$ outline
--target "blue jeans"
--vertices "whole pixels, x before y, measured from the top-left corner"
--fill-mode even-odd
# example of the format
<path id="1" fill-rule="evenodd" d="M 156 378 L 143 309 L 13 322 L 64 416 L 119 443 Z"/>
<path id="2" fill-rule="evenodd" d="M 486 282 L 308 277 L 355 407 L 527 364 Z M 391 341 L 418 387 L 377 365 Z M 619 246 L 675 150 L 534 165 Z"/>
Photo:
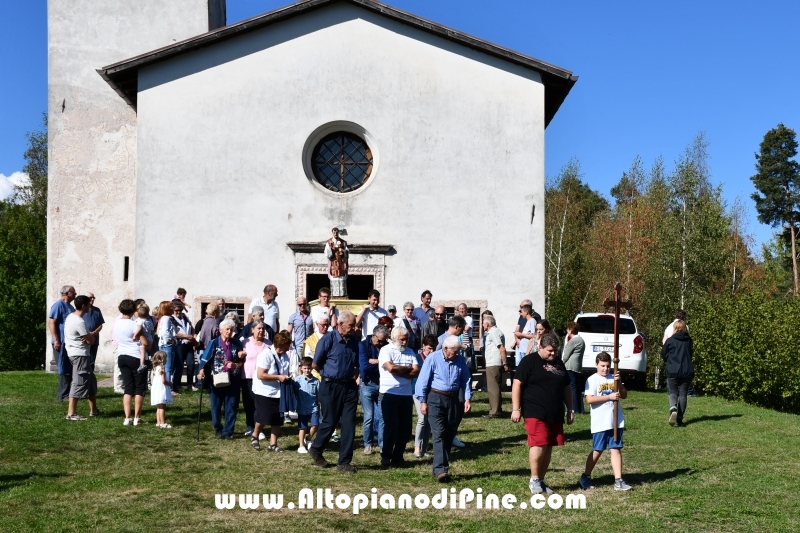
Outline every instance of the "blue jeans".
<path id="1" fill-rule="evenodd" d="M 209 394 L 210 398 L 212 423 L 216 433 L 221 433 L 223 437 L 231 436 L 234 430 L 238 409 L 241 380 L 238 376 L 231 376 L 231 384 L 225 387 L 215 387 L 211 384 Z M 221 420 L 221 411 L 224 406 L 224 427 Z"/>
<path id="2" fill-rule="evenodd" d="M 165 367 L 165 373 L 168 380 L 172 381 L 174 378 L 173 374 L 176 367 L 176 349 L 174 345 L 159 345 L 158 349 L 166 354 Z"/>
<path id="3" fill-rule="evenodd" d="M 360 386 L 360 395 L 363 412 L 363 438 L 364 446 L 372 446 L 377 437 L 378 445 L 383 450 L 383 442 L 384 424 L 381 409 L 379 405 L 379 385 L 371 382 L 366 384 L 362 383 Z"/>

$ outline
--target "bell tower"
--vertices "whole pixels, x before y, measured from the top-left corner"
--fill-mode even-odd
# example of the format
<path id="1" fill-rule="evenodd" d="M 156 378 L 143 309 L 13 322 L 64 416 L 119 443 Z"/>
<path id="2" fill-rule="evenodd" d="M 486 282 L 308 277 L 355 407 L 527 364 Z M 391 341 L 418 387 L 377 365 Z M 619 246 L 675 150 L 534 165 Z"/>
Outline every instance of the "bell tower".
<path id="1" fill-rule="evenodd" d="M 97 298 L 96 303 L 107 317 L 116 316 L 118 301 L 135 295 L 136 131 L 136 114 L 95 71 L 99 68 L 224 26 L 226 22 L 226 1 L 219 0 L 48 0 L 48 137 L 49 149 L 47 294 L 48 306 L 57 299 L 59 286 L 72 283 L 81 295 L 92 290 Z M 108 371 L 113 361 L 110 327 L 102 329 L 97 363 L 99 371 Z"/>

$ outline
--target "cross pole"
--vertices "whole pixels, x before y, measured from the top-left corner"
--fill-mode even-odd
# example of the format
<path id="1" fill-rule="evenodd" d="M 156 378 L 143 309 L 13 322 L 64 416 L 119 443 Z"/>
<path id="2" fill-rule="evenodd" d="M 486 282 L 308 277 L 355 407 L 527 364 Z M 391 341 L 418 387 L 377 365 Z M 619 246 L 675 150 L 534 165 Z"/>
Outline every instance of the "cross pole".
<path id="1" fill-rule="evenodd" d="M 606 298 L 603 302 L 603 307 L 607 309 L 614 308 L 614 335 L 613 358 L 613 372 L 617 373 L 619 362 L 619 317 L 621 309 L 630 309 L 632 305 L 631 301 L 620 301 L 620 294 L 622 287 L 621 283 L 616 283 L 614 289 L 615 295 L 614 299 Z M 614 423 L 613 428 L 615 441 L 619 441 L 618 428 L 618 421 L 619 403 L 618 400 L 614 403 L 613 410 L 613 415 Z M 619 393 L 619 381 L 615 379 L 614 386 L 614 392 Z"/>

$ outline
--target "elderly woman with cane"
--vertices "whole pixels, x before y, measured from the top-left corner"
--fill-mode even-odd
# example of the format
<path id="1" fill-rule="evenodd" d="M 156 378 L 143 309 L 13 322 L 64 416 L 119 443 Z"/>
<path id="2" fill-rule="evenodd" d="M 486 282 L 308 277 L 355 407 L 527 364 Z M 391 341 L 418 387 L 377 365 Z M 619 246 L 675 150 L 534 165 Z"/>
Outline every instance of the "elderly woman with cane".
<path id="1" fill-rule="evenodd" d="M 209 394 L 211 401 L 211 412 L 212 422 L 217 436 L 226 440 L 230 440 L 234 431 L 238 406 L 241 383 L 241 376 L 246 353 L 238 339 L 234 338 L 235 324 L 232 320 L 226 319 L 221 322 L 219 328 L 220 336 L 211 340 L 207 345 L 205 350 L 199 361 L 200 370 L 198 374 L 198 379 L 203 380 L 207 372 L 211 374 L 212 380 L 209 384 Z M 224 406 L 224 426 L 220 416 Z"/>

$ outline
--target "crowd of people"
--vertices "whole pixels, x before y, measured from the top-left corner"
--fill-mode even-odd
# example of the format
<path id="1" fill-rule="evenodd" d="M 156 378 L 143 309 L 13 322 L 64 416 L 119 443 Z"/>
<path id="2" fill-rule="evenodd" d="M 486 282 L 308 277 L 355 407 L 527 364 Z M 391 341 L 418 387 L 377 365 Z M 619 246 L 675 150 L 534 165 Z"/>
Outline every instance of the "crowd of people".
<path id="1" fill-rule="evenodd" d="M 611 370 L 611 356 L 603 351 L 595 357 L 596 373 L 581 383 L 584 345 L 575 322 L 568 323 L 565 347 L 547 320 L 536 314 L 529 299 L 520 303 L 520 316 L 509 347 L 490 310 L 484 311 L 477 326 L 462 303 L 448 319 L 444 306 L 431 307 L 432 292 L 423 291 L 420 306 L 406 301 L 399 316 L 396 306 L 380 307 L 380 292 L 370 290 L 367 302 L 357 314 L 336 308 L 326 287 L 319 291 L 319 303 L 310 309 L 306 297 L 297 297 L 296 308 L 282 330 L 277 287 L 268 284 L 248 308 L 244 325 L 222 298 L 207 305 L 202 319 L 193 325 L 186 315 L 185 289 L 178 289 L 174 298 L 159 303 L 154 317 L 145 300 L 122 300 L 112 331 L 123 395 L 124 426 L 143 424 L 143 403 L 149 387 L 158 429 L 171 429 L 165 409 L 185 386 L 189 392 L 201 387 L 209 392 L 212 425 L 218 438 L 233 439 L 240 405 L 245 412 L 245 436 L 254 450 L 262 450 L 261 441 L 268 439 L 267 451 L 283 453 L 279 440 L 283 425 L 298 420 L 298 453 L 307 454 L 318 467 L 329 466 L 324 454 L 331 441 L 338 442 L 337 468 L 343 472 L 356 472 L 352 464 L 356 437 L 356 410 L 361 402 L 363 454 L 380 453 L 381 468 L 404 468 L 407 443 L 413 439 L 414 457 L 430 458 L 432 473 L 440 482 L 448 482 L 452 447 L 465 447 L 457 435 L 463 416 L 470 412 L 478 347 L 484 357 L 489 410 L 484 418 L 504 418 L 501 379 L 509 370 L 509 350 L 515 351 L 510 421 L 523 420 L 529 443 L 530 489 L 533 493 L 552 493 L 544 480 L 554 446 L 563 445 L 565 413 L 567 425 L 589 405 L 593 446 L 578 484 L 585 489 L 593 488 L 591 473 L 604 450 L 609 449 L 616 490 L 631 489 L 623 479 L 621 454 L 624 419 L 619 401 L 628 395 L 617 370 Z M 60 299 L 51 308 L 49 324 L 59 376 L 58 400 L 68 400 L 67 421 L 87 420 L 76 412 L 79 399 L 89 400 L 90 416 L 102 415 L 96 403 L 97 383 L 94 372 L 98 333 L 105 323 L 92 294 L 77 296 L 73 286 L 63 286 Z M 683 425 L 687 392 L 693 375 L 691 339 L 681 310 L 665 334 L 663 354 L 670 391 L 670 425 Z M 476 326 L 483 332 L 477 347 L 473 341 Z"/>

